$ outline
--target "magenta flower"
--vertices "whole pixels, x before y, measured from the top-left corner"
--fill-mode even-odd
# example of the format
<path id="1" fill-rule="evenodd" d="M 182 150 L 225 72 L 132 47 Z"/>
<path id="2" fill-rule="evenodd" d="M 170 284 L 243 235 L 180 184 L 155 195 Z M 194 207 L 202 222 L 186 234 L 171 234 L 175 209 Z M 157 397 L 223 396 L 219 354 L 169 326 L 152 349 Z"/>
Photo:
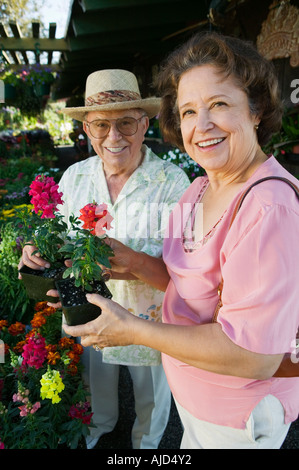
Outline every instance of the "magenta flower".
<path id="1" fill-rule="evenodd" d="M 42 367 L 43 363 L 47 356 L 47 352 L 45 340 L 39 333 L 34 336 L 29 337 L 28 342 L 24 345 L 23 349 L 22 358 L 23 356 L 23 361 L 22 365 L 24 366 L 26 365 L 38 369 Z"/>
<path id="2" fill-rule="evenodd" d="M 88 412 L 90 406 L 90 402 L 80 402 L 75 405 L 72 405 L 69 411 L 69 416 L 73 419 L 80 419 L 84 425 L 85 424 L 90 425 L 92 416 L 93 414 L 92 412 Z"/>
<path id="3" fill-rule="evenodd" d="M 42 214 L 41 218 L 55 218 L 54 212 L 57 210 L 57 204 L 63 204 L 61 197 L 62 193 L 58 191 L 58 186 L 54 181 L 53 177 L 47 177 L 43 175 L 38 175 L 35 179 L 31 184 L 29 193 L 32 197 L 30 202 L 34 207 L 34 212 L 37 213 L 42 210 Z"/>

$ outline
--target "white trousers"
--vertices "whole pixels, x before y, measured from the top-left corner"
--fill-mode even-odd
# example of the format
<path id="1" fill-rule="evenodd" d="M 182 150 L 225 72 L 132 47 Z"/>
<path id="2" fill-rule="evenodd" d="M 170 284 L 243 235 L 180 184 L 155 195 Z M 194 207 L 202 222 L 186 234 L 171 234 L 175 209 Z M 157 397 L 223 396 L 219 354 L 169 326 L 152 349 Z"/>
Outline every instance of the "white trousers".
<path id="1" fill-rule="evenodd" d="M 168 422 L 171 403 L 171 394 L 162 365 L 158 366 L 127 366 L 132 378 L 136 417 L 131 433 L 133 449 L 157 449 Z M 118 401 L 119 365 L 109 364 L 102 362 L 102 354 L 91 347 L 85 349 L 82 359 L 85 370 L 82 376 L 91 394 L 91 406 L 93 414 L 92 421 L 96 428 L 90 428 L 90 437 L 97 438 L 113 430 L 118 420 L 119 408 Z"/>
<path id="2" fill-rule="evenodd" d="M 283 407 L 278 399 L 272 395 L 268 395 L 261 400 L 252 412 L 246 424 L 246 429 L 238 429 L 214 424 L 197 419 L 175 401 L 181 419 L 184 430 L 183 436 L 181 444 L 181 449 L 279 449 L 283 443 L 291 424 L 284 424 L 284 411 Z"/>

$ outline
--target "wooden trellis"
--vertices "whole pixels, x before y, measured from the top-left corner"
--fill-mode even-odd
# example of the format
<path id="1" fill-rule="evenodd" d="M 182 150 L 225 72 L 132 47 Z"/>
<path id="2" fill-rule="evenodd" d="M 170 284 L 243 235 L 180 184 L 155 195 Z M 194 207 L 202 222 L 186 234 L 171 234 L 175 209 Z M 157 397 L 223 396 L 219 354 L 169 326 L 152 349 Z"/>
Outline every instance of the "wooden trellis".
<path id="1" fill-rule="evenodd" d="M 56 29 L 56 23 L 49 23 L 49 37 L 47 38 L 40 37 L 40 22 L 32 22 L 32 37 L 24 37 L 17 22 L 9 21 L 9 26 L 13 36 L 9 36 L 7 28 L 1 21 L 0 24 L 0 49 L 2 57 L 6 63 L 16 66 L 23 64 L 29 64 L 29 60 L 27 54 L 28 50 L 34 52 L 36 63 L 40 63 L 40 54 L 47 51 L 48 55 L 47 65 L 51 65 L 54 51 L 65 52 L 69 50 L 69 49 L 66 39 L 55 39 Z M 7 53 L 8 51 L 11 55 L 11 59 Z"/>

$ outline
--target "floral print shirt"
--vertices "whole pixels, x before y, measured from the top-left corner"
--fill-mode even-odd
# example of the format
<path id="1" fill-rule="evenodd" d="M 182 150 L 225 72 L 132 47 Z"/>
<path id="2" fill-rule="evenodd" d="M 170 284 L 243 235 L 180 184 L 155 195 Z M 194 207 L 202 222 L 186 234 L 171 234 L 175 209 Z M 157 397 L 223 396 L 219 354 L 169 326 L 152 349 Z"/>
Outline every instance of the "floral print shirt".
<path id="1" fill-rule="evenodd" d="M 113 217 L 112 226 L 106 235 L 117 239 L 134 250 L 141 251 L 156 257 L 161 257 L 164 234 L 167 225 L 170 212 L 190 184 L 189 180 L 184 171 L 175 165 L 159 158 L 147 147 L 143 145 L 144 158 L 142 163 L 129 178 L 112 205 L 100 157 L 96 156 L 75 164 L 68 168 L 63 175 L 59 184 L 59 188 L 63 193 L 64 204 L 59 207 L 61 213 L 68 219 L 71 214 L 79 217 L 79 210 L 89 202 L 105 203 L 108 205 L 108 210 Z M 164 293 L 140 281 L 109 280 L 107 285 L 113 296 L 113 300 L 121 305 L 133 314 L 150 321 L 161 321 L 162 313 L 162 304 Z M 132 345 L 123 347 L 111 347 L 103 349 L 103 361 L 109 363 L 131 365 L 158 365 L 162 362 L 160 352 L 141 345 Z"/>

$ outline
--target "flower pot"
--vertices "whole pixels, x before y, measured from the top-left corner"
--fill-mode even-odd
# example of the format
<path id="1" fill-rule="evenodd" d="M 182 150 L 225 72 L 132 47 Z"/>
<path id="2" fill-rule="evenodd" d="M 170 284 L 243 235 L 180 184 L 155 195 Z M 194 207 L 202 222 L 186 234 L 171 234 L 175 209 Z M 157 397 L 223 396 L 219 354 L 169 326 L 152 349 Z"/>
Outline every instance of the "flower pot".
<path id="1" fill-rule="evenodd" d="M 50 85 L 48 84 L 36 84 L 35 87 L 35 91 L 37 96 L 49 96 L 50 94 Z"/>
<path id="2" fill-rule="evenodd" d="M 46 301 L 56 303 L 58 299 L 55 297 L 47 296 L 46 292 L 51 289 L 56 289 L 55 280 L 61 279 L 63 273 L 66 268 L 64 265 L 59 268 L 50 268 L 43 271 L 39 270 L 34 270 L 24 265 L 19 271 L 22 277 L 22 281 L 26 289 L 27 294 L 29 298 L 42 301 Z"/>
<path id="3" fill-rule="evenodd" d="M 14 86 L 10 84 L 5 84 L 5 94 L 4 96 L 5 102 L 10 99 L 11 99 L 15 98 L 16 94 L 16 90 Z"/>
<path id="4" fill-rule="evenodd" d="M 62 304 L 62 308 L 66 321 L 69 326 L 84 324 L 97 318 L 101 313 L 101 309 L 97 306 L 92 304 L 87 301 L 86 296 L 87 291 L 83 291 L 81 287 L 76 287 L 74 283 L 74 278 L 67 278 L 69 279 L 60 280 L 55 282 L 59 295 Z M 107 298 L 112 298 L 112 295 L 106 285 L 103 281 L 94 281 L 93 286 L 93 292 L 101 295 Z"/>

